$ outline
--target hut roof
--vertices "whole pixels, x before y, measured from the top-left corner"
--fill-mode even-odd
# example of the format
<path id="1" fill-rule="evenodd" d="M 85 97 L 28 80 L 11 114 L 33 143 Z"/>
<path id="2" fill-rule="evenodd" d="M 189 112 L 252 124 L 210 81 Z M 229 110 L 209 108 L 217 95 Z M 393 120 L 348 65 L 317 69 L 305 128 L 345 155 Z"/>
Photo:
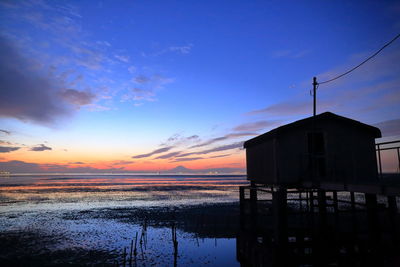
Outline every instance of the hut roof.
<path id="1" fill-rule="evenodd" d="M 355 120 L 351 119 L 329 112 L 325 112 L 318 115 L 299 120 L 292 123 L 287 124 L 274 129 L 270 131 L 244 142 L 244 148 L 250 147 L 264 142 L 269 139 L 279 136 L 281 134 L 294 128 L 307 126 L 312 124 L 314 119 L 314 122 L 323 121 L 338 121 L 361 128 L 372 133 L 376 139 L 377 138 L 381 137 L 381 132 L 379 128 L 368 125 Z"/>

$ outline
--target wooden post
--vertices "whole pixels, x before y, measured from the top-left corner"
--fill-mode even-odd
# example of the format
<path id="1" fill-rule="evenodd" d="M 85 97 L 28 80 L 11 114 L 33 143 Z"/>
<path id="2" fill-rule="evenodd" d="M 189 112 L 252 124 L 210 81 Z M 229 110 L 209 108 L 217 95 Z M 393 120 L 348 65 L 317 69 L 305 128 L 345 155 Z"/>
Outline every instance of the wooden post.
<path id="1" fill-rule="evenodd" d="M 240 227 L 243 229 L 245 225 L 245 218 L 246 214 L 245 209 L 245 189 L 242 185 L 240 188 L 239 186 L 240 203 Z"/>
<path id="2" fill-rule="evenodd" d="M 379 228 L 378 213 L 377 196 L 374 194 L 367 194 L 366 192 L 365 197 L 367 211 L 367 215 L 369 234 L 370 239 L 371 243 L 375 246 L 379 245 L 377 244 L 379 240 Z"/>
<path id="3" fill-rule="evenodd" d="M 326 194 L 325 190 L 318 190 L 318 202 L 319 216 L 321 225 L 326 226 L 327 222 L 327 218 L 326 201 Z"/>
<path id="4" fill-rule="evenodd" d="M 302 196 L 302 191 L 300 191 L 299 194 L 299 198 L 300 208 L 300 212 L 302 212 L 303 211 L 302 206 L 302 199 L 303 201 Z"/>
<path id="5" fill-rule="evenodd" d="M 333 192 L 333 204 L 335 216 L 338 212 L 338 204 L 337 191 L 333 191 L 332 194 Z"/>
<path id="6" fill-rule="evenodd" d="M 388 206 L 389 218 L 391 224 L 393 241 L 396 243 L 398 242 L 397 224 L 396 222 L 397 212 L 397 208 L 396 197 L 394 196 L 388 196 L 387 198 L 388 202 Z"/>
<path id="7" fill-rule="evenodd" d="M 257 219 L 257 191 L 256 184 L 253 182 L 251 182 L 250 195 L 251 214 L 252 219 L 255 223 Z"/>
<path id="8" fill-rule="evenodd" d="M 355 194 L 354 192 L 350 192 L 351 211 L 351 218 L 353 230 L 354 238 L 355 240 L 357 237 L 357 232 L 358 227 L 357 223 L 358 221 L 356 215 L 356 208 L 355 204 L 356 204 L 355 198 Z"/>
<path id="9" fill-rule="evenodd" d="M 279 254 L 284 253 L 286 249 L 288 241 L 287 223 L 287 192 L 286 188 L 279 188 L 272 193 L 273 197 L 272 201 L 273 209 L 274 233 L 275 238 L 277 247 Z M 283 256 L 282 254 L 278 256 Z"/>

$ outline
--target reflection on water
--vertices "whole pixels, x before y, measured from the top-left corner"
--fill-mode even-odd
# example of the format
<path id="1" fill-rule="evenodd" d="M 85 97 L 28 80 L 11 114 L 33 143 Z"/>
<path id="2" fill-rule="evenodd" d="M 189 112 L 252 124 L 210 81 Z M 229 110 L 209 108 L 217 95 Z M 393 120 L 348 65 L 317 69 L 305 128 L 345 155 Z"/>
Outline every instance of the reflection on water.
<path id="1" fill-rule="evenodd" d="M 3 211 L 19 209 L 21 210 L 28 206 L 30 210 L 43 208 L 48 209 L 71 208 L 78 208 L 84 203 L 88 208 L 136 206 L 158 206 L 212 203 L 237 201 L 237 190 L 238 186 L 246 183 L 244 176 L 217 176 L 193 175 L 189 176 L 157 175 L 106 175 L 94 176 L 90 175 L 50 176 L 19 176 L 1 179 L 0 186 L 0 200 Z"/>
<path id="2" fill-rule="evenodd" d="M 339 203 L 336 210 L 328 205 L 326 217 L 322 217 L 314 211 L 310 211 L 306 205 L 305 200 L 301 205 L 299 200 L 292 200 L 288 199 L 288 211 L 285 215 L 285 224 L 278 218 L 275 207 L 271 205 L 271 201 L 258 201 L 257 206 L 258 212 L 254 213 L 251 209 L 245 209 L 241 216 L 241 222 L 237 237 L 237 258 L 242 266 L 394 266 L 400 266 L 400 256 L 398 252 L 400 248 L 400 238 L 399 233 L 400 219 L 397 213 L 385 207 L 384 203 L 380 203 L 372 216 L 372 211 L 365 206 L 365 201 L 357 202 L 357 208 L 352 210 L 347 203 Z M 339 196 L 346 200 L 344 193 Z"/>
<path id="3" fill-rule="evenodd" d="M 173 266 L 174 262 L 179 266 L 238 266 L 235 252 L 236 244 L 235 235 L 237 227 L 238 210 L 237 199 L 238 186 L 246 183 L 244 176 L 156 176 L 48 176 L 12 177 L 2 180 L 0 187 L 0 263 L 7 265 L 41 265 L 71 263 L 90 264 L 123 265 L 124 258 L 126 265 L 130 258 L 130 250 L 136 235 L 140 236 L 146 224 L 146 246 L 138 244 L 136 261 L 137 266 L 151 265 L 162 266 Z M 171 224 L 176 226 L 176 250 L 172 237 Z"/>
<path id="4" fill-rule="evenodd" d="M 378 211 L 379 230 L 371 234 L 366 222 L 368 214 L 362 207 L 355 213 L 346 212 L 347 204 L 343 204 L 343 212 L 336 214 L 328 213 L 326 224 L 322 225 L 317 216 L 303 211 L 306 203 L 290 202 L 289 209 L 287 231 L 289 238 L 285 244 L 276 242 L 276 223 L 272 217 L 271 195 L 260 196 L 257 215 L 249 213 L 240 214 L 238 199 L 238 186 L 246 183 L 244 176 L 124 176 L 36 176 L 32 177 L 12 177 L 2 180 L 0 187 L 0 266 L 21 265 L 40 266 L 72 263 L 86 265 L 99 264 L 103 265 L 162 266 L 341 266 L 400 266 L 398 235 L 392 225 L 399 225 L 399 218 L 392 222 L 383 208 Z M 347 196 L 338 195 L 345 200 Z"/>

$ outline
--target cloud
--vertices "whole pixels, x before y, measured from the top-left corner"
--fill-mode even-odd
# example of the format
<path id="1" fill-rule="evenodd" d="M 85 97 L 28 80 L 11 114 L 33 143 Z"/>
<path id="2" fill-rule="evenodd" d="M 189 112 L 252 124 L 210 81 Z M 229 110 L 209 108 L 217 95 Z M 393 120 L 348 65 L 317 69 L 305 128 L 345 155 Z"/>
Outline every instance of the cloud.
<path id="1" fill-rule="evenodd" d="M 151 90 L 144 89 L 138 88 L 135 88 L 131 89 L 130 93 L 123 95 L 121 101 L 126 101 L 130 100 L 139 101 L 149 101 L 151 102 L 156 100 L 155 97 L 155 93 Z"/>
<path id="2" fill-rule="evenodd" d="M 11 132 L 6 130 L 0 129 L 0 132 L 6 134 L 6 135 L 10 135 L 11 133 Z"/>
<path id="3" fill-rule="evenodd" d="M 112 165 L 129 165 L 135 163 L 135 161 L 130 161 L 120 160 L 122 161 L 113 162 Z"/>
<path id="4" fill-rule="evenodd" d="M 42 164 L 25 162 L 23 161 L 14 160 L 12 161 L 6 161 L 0 162 L 0 169 L 6 171 L 13 173 L 31 173 L 54 172 L 76 173 L 89 172 L 98 173 L 124 171 L 123 167 L 117 168 L 101 169 L 90 167 L 71 167 L 67 165 L 57 164 Z"/>
<path id="5" fill-rule="evenodd" d="M 171 46 L 167 48 L 163 49 L 153 53 L 148 54 L 143 52 L 142 51 L 142 56 L 147 57 L 147 56 L 151 56 L 155 57 L 160 56 L 167 53 L 187 54 L 189 54 L 191 51 L 194 45 L 192 44 L 186 44 L 188 45 L 178 46 Z"/>
<path id="6" fill-rule="evenodd" d="M 174 157 L 175 157 L 181 153 L 180 151 L 176 152 L 173 152 L 159 156 L 154 159 L 168 159 Z"/>
<path id="7" fill-rule="evenodd" d="M 128 72 L 132 74 L 136 72 L 137 70 L 138 69 L 134 66 L 130 66 L 129 68 L 128 66 Z"/>
<path id="8" fill-rule="evenodd" d="M 213 138 L 209 140 L 199 144 L 191 146 L 190 148 L 194 148 L 206 146 L 214 143 L 230 139 L 247 136 L 253 136 L 257 135 L 257 133 L 249 132 L 243 132 L 241 133 L 232 133 L 221 137 Z"/>
<path id="9" fill-rule="evenodd" d="M 270 121 L 262 120 L 264 121 L 260 121 L 242 124 L 237 126 L 232 130 L 237 131 L 257 131 L 262 130 L 268 127 L 270 127 L 274 125 L 278 122 L 274 121 Z"/>
<path id="10" fill-rule="evenodd" d="M 59 117 L 69 114 L 69 110 L 65 106 L 57 93 L 58 90 L 53 81 L 31 69 L 32 64 L 29 60 L 24 58 L 19 54 L 14 46 L 6 39 L 0 36 L 0 56 L 3 60 L 0 60 L 0 116 L 14 118 L 24 121 L 31 121 L 45 124 L 53 122 Z"/>
<path id="11" fill-rule="evenodd" d="M 189 45 L 181 46 L 172 46 L 167 49 L 172 52 L 177 52 L 183 54 L 188 54 L 190 53 L 193 46 L 193 44 L 187 44 Z"/>
<path id="12" fill-rule="evenodd" d="M 48 150 L 52 150 L 52 148 L 44 145 L 45 144 L 40 144 L 40 145 L 32 147 L 30 150 L 31 151 L 39 152 L 42 151 Z"/>
<path id="13" fill-rule="evenodd" d="M 203 157 L 194 157 L 190 158 L 178 158 L 173 160 L 172 162 L 179 162 L 192 161 L 204 159 Z"/>
<path id="14" fill-rule="evenodd" d="M 396 120 L 391 120 L 380 122 L 376 124 L 373 125 L 381 130 L 382 134 L 383 137 L 394 136 L 400 135 L 400 119 L 394 119 Z"/>
<path id="15" fill-rule="evenodd" d="M 286 101 L 288 102 L 284 102 L 276 104 L 275 104 L 265 107 L 266 108 L 256 110 L 246 113 L 246 115 L 266 114 L 282 116 L 303 114 L 310 113 L 311 113 L 312 109 L 312 102 L 310 101 Z"/>
<path id="16" fill-rule="evenodd" d="M 164 77 L 161 75 L 156 74 L 151 76 L 143 75 L 139 75 L 132 79 L 132 81 L 135 85 L 135 87 L 127 90 L 129 91 L 122 95 L 121 101 L 135 101 L 135 107 L 137 104 L 142 105 L 141 101 L 148 101 L 152 102 L 157 100 L 156 97 L 156 92 L 165 87 L 163 86 L 174 81 L 173 79 Z"/>
<path id="17" fill-rule="evenodd" d="M 178 133 L 175 133 L 166 140 L 167 141 L 162 142 L 161 146 L 173 145 L 176 146 L 185 145 L 189 143 L 197 142 L 199 140 L 199 136 L 197 135 L 192 135 L 187 137 L 182 135 Z"/>
<path id="18" fill-rule="evenodd" d="M 158 149 L 155 150 L 149 153 L 145 154 L 141 154 L 133 156 L 131 157 L 134 158 L 144 158 L 152 156 L 158 154 L 166 152 L 172 149 L 174 147 L 172 146 L 168 146 L 170 147 L 165 147 Z"/>
<path id="19" fill-rule="evenodd" d="M 109 42 L 105 41 L 96 41 L 97 44 L 108 47 L 111 47 L 111 44 Z"/>
<path id="20" fill-rule="evenodd" d="M 218 155 L 205 158 L 206 157 L 199 157 L 183 158 L 177 158 L 170 162 L 177 162 L 192 161 L 206 159 L 218 158 L 230 156 L 232 154 L 224 154 L 222 155 Z"/>
<path id="21" fill-rule="evenodd" d="M 95 98 L 95 95 L 89 92 L 79 91 L 72 89 L 67 89 L 62 92 L 61 91 L 61 96 L 68 102 L 75 105 L 80 106 L 91 104 Z"/>
<path id="22" fill-rule="evenodd" d="M 135 83 L 141 84 L 149 82 L 151 79 L 148 77 L 144 75 L 139 75 L 135 77 L 134 80 Z"/>
<path id="23" fill-rule="evenodd" d="M 277 50 L 272 53 L 272 57 L 277 58 L 289 58 L 294 59 L 303 57 L 311 52 L 309 51 L 311 50 L 293 50 L 288 49 L 284 50 Z"/>
<path id="24" fill-rule="evenodd" d="M 78 162 L 80 161 L 76 162 L 71 162 L 68 164 L 86 164 L 83 162 Z"/>
<path id="25" fill-rule="evenodd" d="M 21 148 L 19 147 L 14 147 L 0 146 L 0 153 L 6 153 L 18 150 Z"/>
<path id="26" fill-rule="evenodd" d="M 130 60 L 129 56 L 119 55 L 114 55 L 114 57 L 121 61 L 125 63 L 129 63 L 130 61 Z"/>
<path id="27" fill-rule="evenodd" d="M 199 151 L 186 153 L 178 155 L 178 157 L 184 157 L 194 155 L 201 155 L 217 152 L 234 149 L 243 147 L 243 142 L 236 142 L 231 144 L 215 147 L 210 149 Z"/>

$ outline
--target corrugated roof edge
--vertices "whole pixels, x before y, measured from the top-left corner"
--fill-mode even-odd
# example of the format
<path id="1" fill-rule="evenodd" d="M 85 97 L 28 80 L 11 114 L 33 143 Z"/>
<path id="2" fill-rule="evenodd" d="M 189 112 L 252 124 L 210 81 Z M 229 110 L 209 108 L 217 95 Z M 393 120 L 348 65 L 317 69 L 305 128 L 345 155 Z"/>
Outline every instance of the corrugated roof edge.
<path id="1" fill-rule="evenodd" d="M 376 127 L 345 117 L 335 114 L 331 112 L 325 112 L 315 116 L 315 119 L 313 116 L 296 121 L 279 127 L 244 142 L 244 148 L 256 145 L 264 142 L 264 141 L 274 137 L 280 133 L 294 127 L 298 127 L 304 124 L 308 123 L 314 119 L 318 121 L 319 120 L 332 119 L 345 121 L 345 122 L 354 124 L 356 126 L 364 128 L 374 133 L 375 138 L 379 138 L 382 137 L 380 129 Z"/>

